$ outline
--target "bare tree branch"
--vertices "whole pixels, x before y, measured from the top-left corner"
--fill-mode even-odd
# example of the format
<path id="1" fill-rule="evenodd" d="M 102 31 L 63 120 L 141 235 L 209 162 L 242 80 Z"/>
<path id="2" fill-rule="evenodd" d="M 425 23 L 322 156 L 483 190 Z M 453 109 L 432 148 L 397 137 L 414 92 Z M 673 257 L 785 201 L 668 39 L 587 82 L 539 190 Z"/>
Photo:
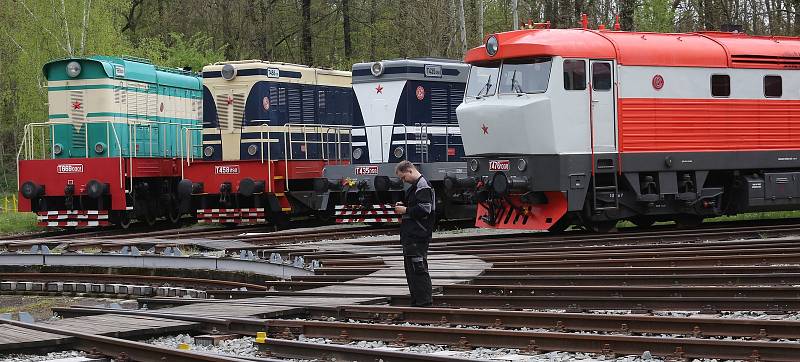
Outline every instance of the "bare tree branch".
<path id="1" fill-rule="evenodd" d="M 84 0 L 84 9 L 83 26 L 81 38 L 81 46 L 80 51 L 81 55 L 85 55 L 85 42 L 86 36 L 88 29 L 88 22 L 91 5 L 91 0 Z"/>
<path id="2" fill-rule="evenodd" d="M 69 30 L 67 17 L 65 5 L 65 0 L 61 0 L 63 20 L 64 20 L 64 28 L 66 39 L 66 45 L 68 52 L 69 56 L 74 56 L 74 51 L 71 45 L 71 38 Z"/>
<path id="3" fill-rule="evenodd" d="M 28 13 L 37 23 L 37 24 L 55 40 L 56 40 L 60 47 L 68 54 L 70 54 L 69 50 L 62 44 L 61 44 L 59 39 L 55 36 L 55 34 L 51 31 L 39 21 L 38 17 L 34 14 L 26 4 L 24 0 L 19 0 L 19 1 Z"/>

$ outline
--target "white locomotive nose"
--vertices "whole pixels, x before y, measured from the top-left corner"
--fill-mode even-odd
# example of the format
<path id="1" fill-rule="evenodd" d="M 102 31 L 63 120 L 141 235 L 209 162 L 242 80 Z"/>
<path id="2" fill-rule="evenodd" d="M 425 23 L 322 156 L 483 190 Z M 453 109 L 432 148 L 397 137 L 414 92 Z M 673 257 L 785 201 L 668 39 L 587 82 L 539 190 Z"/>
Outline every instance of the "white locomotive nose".
<path id="1" fill-rule="evenodd" d="M 457 111 L 460 128 L 465 147 L 466 154 L 471 155 L 504 154 L 530 154 L 555 153 L 556 147 L 554 124 L 552 120 L 550 100 L 546 95 L 540 94 L 521 97 L 490 97 L 475 101 L 464 103 L 458 107 Z"/>

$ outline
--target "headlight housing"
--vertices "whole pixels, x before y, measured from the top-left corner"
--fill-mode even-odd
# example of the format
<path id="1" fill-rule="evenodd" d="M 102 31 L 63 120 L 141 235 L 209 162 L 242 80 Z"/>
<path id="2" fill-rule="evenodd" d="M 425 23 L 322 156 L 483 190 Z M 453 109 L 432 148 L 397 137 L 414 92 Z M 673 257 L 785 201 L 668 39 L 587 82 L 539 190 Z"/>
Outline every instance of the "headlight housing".
<path id="1" fill-rule="evenodd" d="M 76 61 L 70 61 L 66 66 L 66 72 L 69 77 L 74 78 L 79 76 L 81 72 L 82 68 L 80 64 Z"/>
<path id="2" fill-rule="evenodd" d="M 371 65 L 370 69 L 373 76 L 377 77 L 383 74 L 384 70 L 384 64 L 381 62 L 376 62 Z"/>
<path id="3" fill-rule="evenodd" d="M 519 159 L 518 163 L 517 164 L 517 170 L 521 172 L 526 170 L 527 166 L 527 161 L 524 159 Z"/>
<path id="4" fill-rule="evenodd" d="M 352 157 L 355 159 L 360 159 L 363 155 L 363 150 L 360 148 L 355 148 L 352 153 Z"/>
<path id="5" fill-rule="evenodd" d="M 104 143 L 100 142 L 98 142 L 94 145 L 94 149 L 95 153 L 99 154 L 103 154 L 105 150 L 106 147 Z"/>
<path id="6" fill-rule="evenodd" d="M 63 150 L 63 146 L 60 144 L 57 143 L 53 145 L 53 152 L 55 155 L 59 155 L 62 154 Z"/>
<path id="7" fill-rule="evenodd" d="M 211 157 L 214 153 L 214 148 L 211 146 L 206 146 L 204 149 L 203 153 L 205 157 Z"/>
<path id="8" fill-rule="evenodd" d="M 254 144 L 250 144 L 247 149 L 247 153 L 251 156 L 253 156 L 257 153 L 258 149 L 258 146 Z"/>
<path id="9" fill-rule="evenodd" d="M 470 159 L 469 164 L 470 171 L 475 172 L 477 171 L 479 167 L 479 163 L 477 159 Z"/>
<path id="10" fill-rule="evenodd" d="M 396 158 L 402 158 L 404 154 L 404 148 L 401 146 L 399 146 L 394 149 L 393 153 Z"/>
<path id="11" fill-rule="evenodd" d="M 487 39 L 485 47 L 486 51 L 489 56 L 495 56 L 499 48 L 499 44 L 498 40 L 494 34 Z"/>
<path id="12" fill-rule="evenodd" d="M 230 64 L 226 64 L 222 66 L 221 74 L 224 80 L 231 80 L 236 77 L 237 72 L 236 68 L 232 65 Z"/>

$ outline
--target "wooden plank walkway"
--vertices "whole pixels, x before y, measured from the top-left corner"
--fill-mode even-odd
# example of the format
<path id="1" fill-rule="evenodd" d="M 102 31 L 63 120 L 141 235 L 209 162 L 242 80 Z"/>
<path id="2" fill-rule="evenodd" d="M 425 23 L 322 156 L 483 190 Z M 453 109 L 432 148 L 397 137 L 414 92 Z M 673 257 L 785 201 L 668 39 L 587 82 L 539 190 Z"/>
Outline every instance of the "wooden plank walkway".
<path id="1" fill-rule="evenodd" d="M 273 305 L 263 305 L 244 303 L 237 303 L 235 300 L 228 303 L 199 303 L 152 310 L 154 313 L 216 318 L 241 317 L 274 318 L 292 315 L 300 314 L 304 312 L 304 308 L 300 307 Z"/>
<path id="2" fill-rule="evenodd" d="M 0 324 L 0 352 L 5 351 L 46 348 L 53 350 L 61 349 L 57 346 L 65 345 L 73 342 L 74 338 L 72 337 L 45 332 L 28 329 L 7 324 Z"/>
<path id="3" fill-rule="evenodd" d="M 67 330 L 93 334 L 110 336 L 119 338 L 140 337 L 145 337 L 180 332 L 192 331 L 201 327 L 200 323 L 167 319 L 163 318 L 148 317 L 125 315 L 103 314 L 105 315 L 99 315 L 76 317 L 44 322 L 42 324 Z"/>

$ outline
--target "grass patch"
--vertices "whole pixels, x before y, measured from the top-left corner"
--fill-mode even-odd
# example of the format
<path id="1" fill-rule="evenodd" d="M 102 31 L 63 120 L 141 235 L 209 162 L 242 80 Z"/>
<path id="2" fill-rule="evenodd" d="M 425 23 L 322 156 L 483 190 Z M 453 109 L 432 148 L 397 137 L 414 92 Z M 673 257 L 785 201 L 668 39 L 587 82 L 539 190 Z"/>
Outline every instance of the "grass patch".
<path id="1" fill-rule="evenodd" d="M 12 212 L 8 213 L 4 213 L 0 214 L 0 234 L 13 234 L 41 230 L 41 227 L 36 225 L 37 221 L 36 215 L 33 213 L 19 213 Z"/>
<path id="2" fill-rule="evenodd" d="M 773 212 L 762 212 L 746 213 L 729 216 L 722 216 L 714 218 L 705 219 L 704 222 L 720 222 L 739 221 L 758 220 L 777 219 L 800 218 L 800 211 L 777 211 Z"/>

